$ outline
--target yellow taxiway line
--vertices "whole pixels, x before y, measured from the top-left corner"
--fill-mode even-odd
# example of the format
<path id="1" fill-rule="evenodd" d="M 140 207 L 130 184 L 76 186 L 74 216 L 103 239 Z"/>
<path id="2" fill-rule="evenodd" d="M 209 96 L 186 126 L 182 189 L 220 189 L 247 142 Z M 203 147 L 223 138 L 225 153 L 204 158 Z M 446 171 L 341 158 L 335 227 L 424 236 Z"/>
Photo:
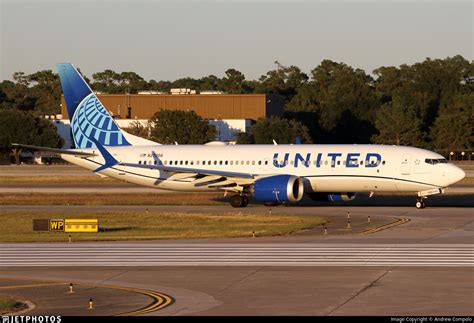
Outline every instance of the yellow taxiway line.
<path id="1" fill-rule="evenodd" d="M 53 282 L 41 280 L 32 280 L 28 279 L 29 281 L 38 282 L 40 283 L 36 284 L 21 285 L 5 286 L 0 286 L 0 289 L 8 289 L 31 288 L 37 287 L 48 286 L 68 285 L 71 283 L 75 285 L 91 286 L 97 288 L 105 288 L 119 290 L 141 294 L 152 298 L 152 302 L 146 306 L 141 308 L 140 309 L 113 315 L 116 316 L 129 316 L 147 314 L 156 311 L 160 310 L 172 304 L 175 300 L 170 296 L 162 293 L 151 291 L 134 288 L 123 287 L 119 286 L 96 284 L 89 283 L 69 282 Z M 17 280 L 17 279 L 2 278 L 0 280 Z M 19 277 L 18 280 L 21 280 Z"/>
<path id="2" fill-rule="evenodd" d="M 379 227 L 368 229 L 360 233 L 361 234 L 371 234 L 396 226 L 409 222 L 411 220 L 408 218 L 401 218 L 396 221 Z"/>

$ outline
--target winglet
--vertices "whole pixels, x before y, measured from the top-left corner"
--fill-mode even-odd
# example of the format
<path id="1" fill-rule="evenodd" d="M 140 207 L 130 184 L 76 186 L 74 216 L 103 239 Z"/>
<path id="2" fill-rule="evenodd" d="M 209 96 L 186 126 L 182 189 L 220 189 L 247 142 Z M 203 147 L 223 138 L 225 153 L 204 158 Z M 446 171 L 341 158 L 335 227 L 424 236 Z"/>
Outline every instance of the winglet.
<path id="1" fill-rule="evenodd" d="M 105 161 L 105 164 L 93 171 L 95 172 L 99 172 L 110 167 L 117 165 L 119 162 L 108 152 L 106 148 L 102 145 L 93 137 L 89 139 L 94 142 L 101 154 Z"/>

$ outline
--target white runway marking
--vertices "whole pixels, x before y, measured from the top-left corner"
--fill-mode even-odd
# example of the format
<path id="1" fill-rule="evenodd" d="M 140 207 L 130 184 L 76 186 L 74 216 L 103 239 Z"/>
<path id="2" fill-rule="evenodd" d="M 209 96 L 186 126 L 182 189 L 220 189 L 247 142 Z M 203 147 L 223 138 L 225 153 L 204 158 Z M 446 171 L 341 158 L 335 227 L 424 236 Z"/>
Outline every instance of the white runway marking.
<path id="1" fill-rule="evenodd" d="M 410 244 L 388 245 L 297 244 L 196 244 L 190 243 L 186 244 L 126 243 L 108 244 L 92 243 L 79 244 L 0 244 L 0 267 L 13 266 L 464 266 L 474 266 L 474 246 L 469 244 L 455 245 Z"/>

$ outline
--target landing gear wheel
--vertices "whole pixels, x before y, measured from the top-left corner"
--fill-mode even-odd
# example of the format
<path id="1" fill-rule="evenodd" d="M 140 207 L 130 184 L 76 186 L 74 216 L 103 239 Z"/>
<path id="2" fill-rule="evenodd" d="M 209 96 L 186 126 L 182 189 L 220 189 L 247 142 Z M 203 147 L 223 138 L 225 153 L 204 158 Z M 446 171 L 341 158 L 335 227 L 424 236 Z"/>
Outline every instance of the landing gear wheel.
<path id="1" fill-rule="evenodd" d="M 249 203 L 249 198 L 247 196 L 243 196 L 243 202 L 244 202 L 242 206 L 242 207 L 246 207 Z"/>
<path id="2" fill-rule="evenodd" d="M 421 209 L 425 208 L 425 204 L 423 200 L 422 199 L 418 199 L 415 205 L 417 209 Z"/>
<path id="3" fill-rule="evenodd" d="M 246 206 L 245 201 L 245 197 L 244 197 L 240 195 L 235 195 L 230 198 L 230 203 L 232 207 L 237 208 L 243 207 Z M 248 204 L 248 201 L 247 202 Z"/>

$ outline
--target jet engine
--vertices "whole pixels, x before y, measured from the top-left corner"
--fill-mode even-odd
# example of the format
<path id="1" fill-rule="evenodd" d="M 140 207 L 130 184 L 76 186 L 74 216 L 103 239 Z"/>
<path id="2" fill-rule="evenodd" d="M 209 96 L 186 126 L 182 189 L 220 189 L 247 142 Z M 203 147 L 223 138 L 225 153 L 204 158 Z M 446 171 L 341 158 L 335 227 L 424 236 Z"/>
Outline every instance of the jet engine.
<path id="1" fill-rule="evenodd" d="M 289 175 L 277 175 L 258 179 L 253 186 L 253 194 L 255 199 L 260 202 L 281 203 L 291 202 L 292 203 L 299 202 L 302 198 L 304 193 L 303 180 L 297 176 Z"/>

